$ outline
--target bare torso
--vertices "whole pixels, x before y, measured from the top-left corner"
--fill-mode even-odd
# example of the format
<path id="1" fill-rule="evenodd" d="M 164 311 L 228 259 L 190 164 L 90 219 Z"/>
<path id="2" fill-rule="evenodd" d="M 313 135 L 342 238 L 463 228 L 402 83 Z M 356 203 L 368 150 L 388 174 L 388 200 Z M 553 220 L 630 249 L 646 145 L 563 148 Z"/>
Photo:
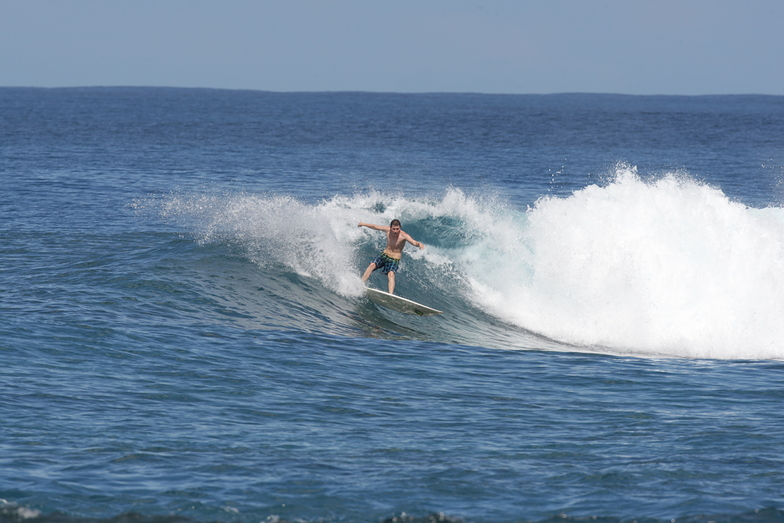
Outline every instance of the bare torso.
<path id="1" fill-rule="evenodd" d="M 387 244 L 383 252 L 392 258 L 400 259 L 406 242 L 408 242 L 420 249 L 424 249 L 424 244 L 415 240 L 401 229 L 399 223 L 392 226 L 383 226 L 361 222 L 357 225 L 360 227 L 364 226 L 375 230 L 384 231 L 387 236 Z"/>
<path id="2" fill-rule="evenodd" d="M 408 236 L 406 233 L 401 230 L 396 234 L 390 230 L 387 233 L 387 245 L 384 251 L 387 255 L 397 259 L 401 258 L 403 249 Z"/>

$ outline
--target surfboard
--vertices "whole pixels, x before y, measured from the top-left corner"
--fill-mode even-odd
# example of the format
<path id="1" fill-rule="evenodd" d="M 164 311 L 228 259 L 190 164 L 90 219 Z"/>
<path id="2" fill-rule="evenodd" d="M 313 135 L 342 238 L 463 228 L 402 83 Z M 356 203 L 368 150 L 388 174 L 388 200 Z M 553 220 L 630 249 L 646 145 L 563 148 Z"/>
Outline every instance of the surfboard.
<path id="1" fill-rule="evenodd" d="M 367 297 L 376 304 L 380 306 L 408 314 L 413 314 L 421 316 L 426 316 L 442 314 L 442 311 L 437 310 L 407 299 L 382 291 L 371 288 L 367 288 Z"/>

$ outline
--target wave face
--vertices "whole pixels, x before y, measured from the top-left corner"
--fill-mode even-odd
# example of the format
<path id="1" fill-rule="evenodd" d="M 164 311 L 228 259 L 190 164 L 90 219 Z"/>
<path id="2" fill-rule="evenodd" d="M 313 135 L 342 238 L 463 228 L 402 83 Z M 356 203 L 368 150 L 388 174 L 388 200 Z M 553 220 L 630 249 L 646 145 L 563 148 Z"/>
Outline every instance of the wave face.
<path id="1" fill-rule="evenodd" d="M 677 172 L 645 180 L 630 166 L 620 165 L 605 183 L 586 187 L 565 197 L 543 197 L 527 210 L 516 209 L 498 195 L 468 195 L 456 188 L 436 197 L 418 198 L 372 192 L 307 203 L 291 197 L 221 193 L 175 194 L 141 204 L 189 230 L 203 244 L 221 243 L 236 249 L 271 279 L 293 274 L 304 279 L 291 291 L 292 305 L 309 301 L 339 324 L 361 299 L 363 287 L 358 275 L 384 244 L 383 234 L 356 226 L 361 221 L 387 225 L 392 218 L 402 219 L 404 230 L 427 245 L 426 250 L 406 249 L 397 293 L 445 310 L 434 338 L 513 348 L 550 348 L 658 356 L 730 359 L 781 359 L 784 355 L 784 231 L 784 211 L 779 208 L 754 209 L 730 200 L 722 191 Z M 386 282 L 374 275 L 370 284 L 383 288 Z M 314 301 L 313 293 L 332 296 Z M 315 282 L 315 288 L 304 289 L 305 282 Z"/>

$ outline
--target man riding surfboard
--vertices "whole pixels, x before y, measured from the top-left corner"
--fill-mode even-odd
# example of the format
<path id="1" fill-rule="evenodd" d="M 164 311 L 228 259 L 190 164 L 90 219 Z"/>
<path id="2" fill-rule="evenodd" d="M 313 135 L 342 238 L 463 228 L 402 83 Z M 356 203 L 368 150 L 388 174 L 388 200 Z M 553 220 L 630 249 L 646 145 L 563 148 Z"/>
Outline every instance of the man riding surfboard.
<path id="1" fill-rule="evenodd" d="M 410 243 L 420 249 L 424 249 L 424 244 L 415 240 L 401 229 L 401 222 L 397 219 L 393 219 L 389 226 L 376 225 L 360 222 L 357 227 L 365 226 L 371 229 L 385 232 L 387 236 L 387 245 L 383 252 L 376 257 L 369 265 L 362 276 L 362 281 L 366 282 L 372 273 L 377 269 L 381 269 L 382 274 L 388 274 L 388 289 L 390 294 L 394 294 L 395 282 L 395 275 L 399 268 L 399 264 L 403 249 L 406 242 Z"/>

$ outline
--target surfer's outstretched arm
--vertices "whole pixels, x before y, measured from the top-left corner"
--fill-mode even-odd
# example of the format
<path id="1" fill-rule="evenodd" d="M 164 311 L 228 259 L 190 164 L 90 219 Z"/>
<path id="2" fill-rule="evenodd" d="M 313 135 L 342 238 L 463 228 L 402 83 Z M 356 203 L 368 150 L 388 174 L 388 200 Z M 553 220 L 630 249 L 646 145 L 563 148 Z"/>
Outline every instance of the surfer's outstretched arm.
<path id="1" fill-rule="evenodd" d="M 389 231 L 390 227 L 388 226 L 378 225 L 361 222 L 358 225 L 358 227 L 362 227 L 362 226 L 381 231 Z"/>
<path id="2" fill-rule="evenodd" d="M 425 246 L 423 243 L 413 239 L 410 235 L 406 234 L 405 233 L 404 239 L 408 242 L 417 247 L 421 250 L 425 248 Z"/>

